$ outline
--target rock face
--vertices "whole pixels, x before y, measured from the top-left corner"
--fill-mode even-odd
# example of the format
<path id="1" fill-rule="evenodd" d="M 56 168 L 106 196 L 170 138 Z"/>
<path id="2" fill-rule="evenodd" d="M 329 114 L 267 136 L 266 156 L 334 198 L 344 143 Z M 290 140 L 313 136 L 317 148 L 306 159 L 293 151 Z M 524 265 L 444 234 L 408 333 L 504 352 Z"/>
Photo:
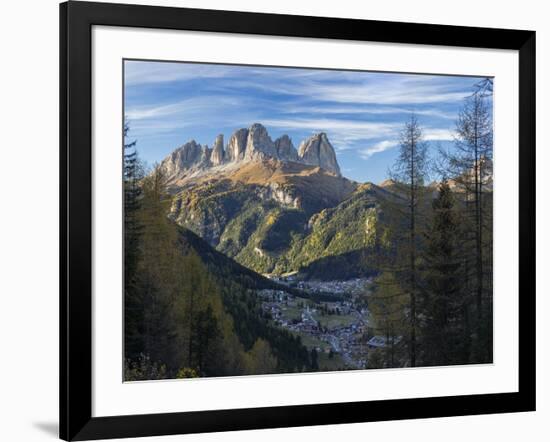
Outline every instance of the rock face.
<path id="1" fill-rule="evenodd" d="M 170 181 L 176 181 L 187 176 L 195 176 L 209 173 L 210 169 L 225 166 L 237 166 L 242 163 L 270 160 L 275 160 L 285 163 L 289 162 L 319 167 L 337 176 L 341 176 L 334 149 L 330 143 L 325 133 L 319 133 L 302 142 L 298 151 L 294 146 L 289 136 L 284 135 L 273 141 L 263 125 L 256 123 L 247 129 L 243 128 L 239 129 L 232 134 L 228 143 L 224 149 L 224 138 L 222 134 L 218 135 L 215 140 L 212 148 L 198 144 L 194 139 L 178 148 L 162 161 L 161 165 Z M 212 173 L 216 173 L 213 169 Z"/>
<path id="2" fill-rule="evenodd" d="M 273 158 L 277 158 L 277 150 L 275 144 L 271 139 L 265 127 L 259 123 L 255 123 L 250 128 L 248 132 L 248 136 L 245 155 L 245 160 L 251 160 Z"/>
<path id="3" fill-rule="evenodd" d="M 180 174 L 192 168 L 196 168 L 207 165 L 209 161 L 209 155 L 210 151 L 207 146 L 204 148 L 193 140 L 191 140 L 175 150 L 167 157 L 162 161 L 161 166 L 167 176 L 171 176 Z"/>
<path id="4" fill-rule="evenodd" d="M 283 161 L 291 161 L 298 162 L 299 160 L 298 153 L 293 145 L 291 139 L 286 134 L 276 140 L 275 139 L 275 144 L 277 152 L 277 157 Z"/>
<path id="5" fill-rule="evenodd" d="M 227 160 L 230 162 L 235 161 L 239 161 L 243 159 L 246 148 L 248 136 L 248 129 L 243 128 L 238 130 L 232 135 L 228 144 L 226 152 Z"/>
<path id="6" fill-rule="evenodd" d="M 224 158 L 223 135 L 221 134 L 216 137 L 210 158 L 210 160 L 213 166 L 219 165 L 223 163 L 224 159 Z"/>
<path id="7" fill-rule="evenodd" d="M 301 160 L 306 164 L 320 167 L 339 176 L 341 175 L 340 170 L 333 147 L 329 141 L 325 133 L 320 133 L 314 135 L 301 143 L 299 149 L 298 154 Z"/>

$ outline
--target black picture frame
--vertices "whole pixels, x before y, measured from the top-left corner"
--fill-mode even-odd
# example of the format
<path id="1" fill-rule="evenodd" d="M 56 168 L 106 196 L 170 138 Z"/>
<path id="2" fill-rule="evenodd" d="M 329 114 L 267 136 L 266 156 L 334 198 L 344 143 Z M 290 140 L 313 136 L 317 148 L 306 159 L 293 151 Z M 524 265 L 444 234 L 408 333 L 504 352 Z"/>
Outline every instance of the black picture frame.
<path id="1" fill-rule="evenodd" d="M 69 1 L 60 5 L 60 394 L 60 438 L 67 440 L 83 440 L 329 424 L 527 411 L 535 410 L 535 34 L 531 31 L 466 27 L 268 14 Z M 274 407 L 122 416 L 92 417 L 92 138 L 91 29 L 95 25 L 185 30 L 350 40 L 516 50 L 519 54 L 519 289 L 519 392 L 506 393 Z"/>

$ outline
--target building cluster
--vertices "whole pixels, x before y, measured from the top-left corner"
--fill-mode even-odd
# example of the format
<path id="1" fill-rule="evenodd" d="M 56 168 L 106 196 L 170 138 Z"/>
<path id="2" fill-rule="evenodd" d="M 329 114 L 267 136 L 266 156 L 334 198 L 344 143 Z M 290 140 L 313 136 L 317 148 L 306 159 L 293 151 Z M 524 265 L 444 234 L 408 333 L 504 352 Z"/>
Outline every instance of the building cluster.
<path id="1" fill-rule="evenodd" d="M 257 292 L 262 299 L 262 310 L 279 326 L 297 334 L 313 338 L 313 342 L 318 341 L 324 342 L 328 345 L 313 347 L 319 352 L 332 352 L 340 355 L 347 368 L 365 368 L 367 363 L 367 356 L 368 348 L 375 348 L 369 344 L 368 327 L 368 310 L 363 306 L 359 307 L 356 303 L 358 294 L 364 293 L 366 280 L 357 278 L 349 281 L 330 281 L 326 282 L 300 281 L 296 284 L 300 288 L 307 289 L 309 293 L 319 292 L 345 295 L 340 302 L 317 302 L 313 299 L 306 299 L 297 297 L 283 290 L 265 289 Z M 331 318 L 330 322 L 325 322 L 325 318 Z M 333 326 L 323 326 L 324 322 Z M 341 323 L 337 318 L 342 318 Z"/>

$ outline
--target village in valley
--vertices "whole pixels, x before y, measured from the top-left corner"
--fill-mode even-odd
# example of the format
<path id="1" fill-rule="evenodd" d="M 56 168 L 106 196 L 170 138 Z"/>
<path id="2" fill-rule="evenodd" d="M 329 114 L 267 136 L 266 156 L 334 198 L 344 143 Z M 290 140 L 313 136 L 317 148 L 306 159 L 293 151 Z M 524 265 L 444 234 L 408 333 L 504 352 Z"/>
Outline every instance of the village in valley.
<path id="1" fill-rule="evenodd" d="M 307 293 L 308 298 L 297 296 L 295 290 L 285 290 L 265 289 L 258 292 L 262 300 L 262 309 L 267 318 L 280 327 L 288 330 L 300 337 L 303 344 L 317 355 L 319 370 L 339 370 L 368 368 L 368 350 L 385 347 L 386 339 L 382 336 L 374 336 L 369 333 L 369 312 L 367 308 L 366 296 L 373 283 L 371 278 L 358 278 L 342 281 L 307 281 L 297 280 L 296 275 L 280 276 L 265 275 L 282 285 Z"/>

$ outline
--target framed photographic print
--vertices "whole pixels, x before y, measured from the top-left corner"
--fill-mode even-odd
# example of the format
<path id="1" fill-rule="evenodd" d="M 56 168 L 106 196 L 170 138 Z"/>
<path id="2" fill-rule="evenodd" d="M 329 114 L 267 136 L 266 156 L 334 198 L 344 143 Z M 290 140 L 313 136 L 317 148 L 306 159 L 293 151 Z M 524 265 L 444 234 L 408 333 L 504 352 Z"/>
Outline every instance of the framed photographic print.
<path id="1" fill-rule="evenodd" d="M 60 435 L 65 441 L 326 424 L 535 410 L 535 32 L 526 31 L 81 2 L 67 2 L 60 7 L 61 260 L 60 271 Z"/>

